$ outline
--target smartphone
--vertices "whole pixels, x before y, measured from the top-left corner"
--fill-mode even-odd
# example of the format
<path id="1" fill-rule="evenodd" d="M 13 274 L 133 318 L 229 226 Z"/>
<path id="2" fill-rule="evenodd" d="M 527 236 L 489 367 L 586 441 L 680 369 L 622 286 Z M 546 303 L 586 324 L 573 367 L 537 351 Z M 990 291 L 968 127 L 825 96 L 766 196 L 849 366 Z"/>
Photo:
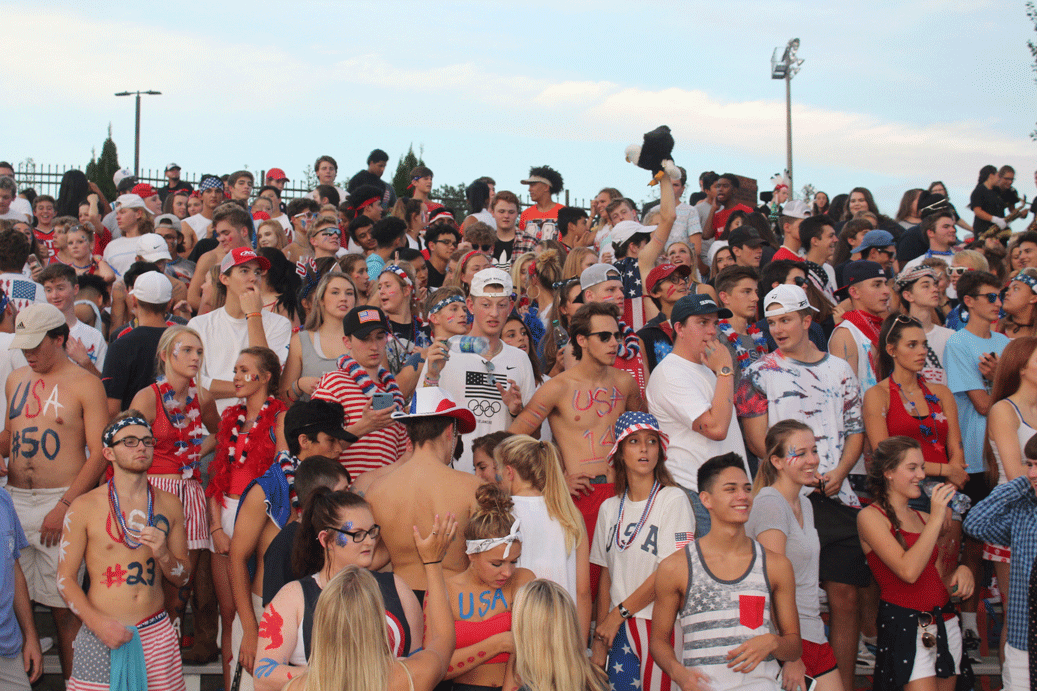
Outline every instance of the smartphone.
<path id="1" fill-rule="evenodd" d="M 392 407 L 394 402 L 392 394 L 387 392 L 375 392 L 372 396 L 372 410 L 382 410 L 386 408 Z"/>
<path id="2" fill-rule="evenodd" d="M 816 683 L 816 679 L 810 676 L 805 674 L 804 677 L 804 686 L 803 691 L 814 691 Z M 777 680 L 780 686 L 782 682 L 782 674 L 779 668 L 779 672 L 777 676 Z"/>

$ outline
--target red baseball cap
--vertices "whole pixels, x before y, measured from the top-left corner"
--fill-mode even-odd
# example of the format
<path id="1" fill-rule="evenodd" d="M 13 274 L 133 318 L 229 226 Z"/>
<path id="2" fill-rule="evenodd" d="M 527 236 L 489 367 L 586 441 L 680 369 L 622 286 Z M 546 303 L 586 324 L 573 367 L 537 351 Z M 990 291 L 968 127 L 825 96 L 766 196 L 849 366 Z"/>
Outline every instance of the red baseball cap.
<path id="1" fill-rule="evenodd" d="M 285 173 L 282 169 L 278 168 L 272 168 L 266 173 L 266 178 L 272 180 L 282 180 L 289 181 Z"/>
<path id="2" fill-rule="evenodd" d="M 270 262 L 265 257 L 258 255 L 255 251 L 248 247 L 240 247 L 232 250 L 225 256 L 221 263 L 220 268 L 221 274 L 225 274 L 234 267 L 240 265 L 245 264 L 251 261 L 256 261 L 264 271 L 270 269 Z"/>
<path id="3" fill-rule="evenodd" d="M 156 195 L 157 191 L 148 183 L 138 183 L 131 188 L 131 193 L 139 196 L 143 199 Z"/>
<path id="4" fill-rule="evenodd" d="M 646 278 L 645 285 L 648 294 L 652 293 L 656 285 L 661 281 L 676 273 L 685 278 L 690 277 L 691 273 L 691 268 L 687 265 L 675 265 L 670 263 L 666 263 L 657 266 L 652 269 Z"/>

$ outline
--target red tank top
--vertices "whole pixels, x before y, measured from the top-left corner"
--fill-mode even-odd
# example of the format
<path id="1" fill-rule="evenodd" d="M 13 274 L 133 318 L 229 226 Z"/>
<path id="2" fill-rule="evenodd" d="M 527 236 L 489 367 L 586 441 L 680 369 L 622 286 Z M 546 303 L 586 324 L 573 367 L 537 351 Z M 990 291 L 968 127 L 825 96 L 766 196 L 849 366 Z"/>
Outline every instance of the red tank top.
<path id="1" fill-rule="evenodd" d="M 950 598 L 948 591 L 936 568 L 937 551 L 935 547 L 920 576 L 913 584 L 909 584 L 899 578 L 878 556 L 873 550 L 866 555 L 873 575 L 880 588 L 880 598 L 885 601 L 902 607 L 919 611 L 931 611 L 946 604 Z M 910 549 L 920 537 L 920 533 L 914 533 L 901 530 L 900 532 Z M 896 536 L 894 529 L 890 525 L 890 533 Z M 874 507 L 886 515 L 880 506 Z"/>
<path id="2" fill-rule="evenodd" d="M 488 619 L 480 621 L 455 620 L 456 650 L 477 644 L 496 634 L 511 630 L 512 614 L 510 610 L 493 616 Z M 484 664 L 506 663 L 511 656 L 507 653 L 501 653 L 485 662 Z"/>
<path id="3" fill-rule="evenodd" d="M 155 396 L 156 417 L 151 429 L 156 441 L 154 449 L 153 462 L 148 474 L 154 475 L 167 474 L 181 475 L 182 464 L 176 455 L 176 448 L 175 443 L 179 438 L 180 431 L 171 425 L 156 384 L 152 384 L 150 388 Z"/>
<path id="4" fill-rule="evenodd" d="M 928 463 L 949 463 L 946 445 L 949 432 L 949 424 L 936 396 L 932 394 L 926 385 L 923 378 L 919 377 L 919 382 L 929 409 L 929 415 L 922 419 L 915 418 L 907 411 L 897 386 L 890 378 L 889 385 L 889 407 L 887 415 L 887 431 L 890 436 L 905 436 L 914 439 L 920 443 L 924 461 Z"/>

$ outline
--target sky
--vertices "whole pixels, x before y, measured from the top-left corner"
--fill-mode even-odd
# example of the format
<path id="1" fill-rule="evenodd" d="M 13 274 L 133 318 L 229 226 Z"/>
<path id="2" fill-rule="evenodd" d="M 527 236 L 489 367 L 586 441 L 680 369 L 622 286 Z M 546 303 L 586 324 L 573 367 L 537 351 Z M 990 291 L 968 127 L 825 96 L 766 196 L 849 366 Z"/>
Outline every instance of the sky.
<path id="1" fill-rule="evenodd" d="M 615 2 L 611 0 L 507 3 L 458 0 L 373 2 L 326 0 L 147 3 L 0 0 L 0 37 L 4 50 L 4 136 L 0 138 L 0 159 L 83 167 L 111 127 L 121 165 L 133 167 L 134 99 L 112 96 L 123 90 L 159 90 L 142 101 L 141 167 L 155 169 L 176 161 L 188 176 L 280 167 L 295 181 L 323 153 L 338 159 L 340 182 L 365 166 L 367 154 L 376 146 L 390 153 L 388 177 L 409 146 L 420 149 L 438 184 L 457 185 L 489 174 L 501 189 L 523 192 L 519 183 L 534 165 L 551 165 L 562 174 L 573 201 L 583 202 L 608 185 L 641 202 L 652 197 L 647 173 L 624 161 L 624 148 L 662 123 L 672 128 L 675 160 L 694 180 L 703 169 L 756 177 L 762 190 L 786 166 L 784 82 L 770 79 L 770 54 L 795 36 L 804 65 L 791 84 L 795 191 L 808 183 L 832 196 L 862 185 L 872 190 L 882 213 L 895 214 L 903 191 L 943 179 L 959 209 L 964 209 L 982 165 L 1014 165 L 1017 190 L 1033 199 L 1037 146 L 1029 137 L 1037 119 L 1037 85 L 1026 41 L 1037 37 L 1022 0 L 916 0 L 857 2 Z"/>

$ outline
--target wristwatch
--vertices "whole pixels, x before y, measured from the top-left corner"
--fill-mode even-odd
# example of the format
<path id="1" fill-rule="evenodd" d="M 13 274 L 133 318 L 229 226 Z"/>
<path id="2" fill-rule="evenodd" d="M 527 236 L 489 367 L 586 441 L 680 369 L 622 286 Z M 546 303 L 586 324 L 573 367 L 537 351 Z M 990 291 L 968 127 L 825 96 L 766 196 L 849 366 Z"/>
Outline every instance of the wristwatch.
<path id="1" fill-rule="evenodd" d="M 717 374 L 719 376 L 732 376 L 733 372 L 732 368 L 728 366 L 724 366 Z"/>
<path id="2" fill-rule="evenodd" d="M 618 606 L 619 611 L 621 615 L 624 619 L 629 619 L 633 617 L 633 615 L 621 602 Z"/>

